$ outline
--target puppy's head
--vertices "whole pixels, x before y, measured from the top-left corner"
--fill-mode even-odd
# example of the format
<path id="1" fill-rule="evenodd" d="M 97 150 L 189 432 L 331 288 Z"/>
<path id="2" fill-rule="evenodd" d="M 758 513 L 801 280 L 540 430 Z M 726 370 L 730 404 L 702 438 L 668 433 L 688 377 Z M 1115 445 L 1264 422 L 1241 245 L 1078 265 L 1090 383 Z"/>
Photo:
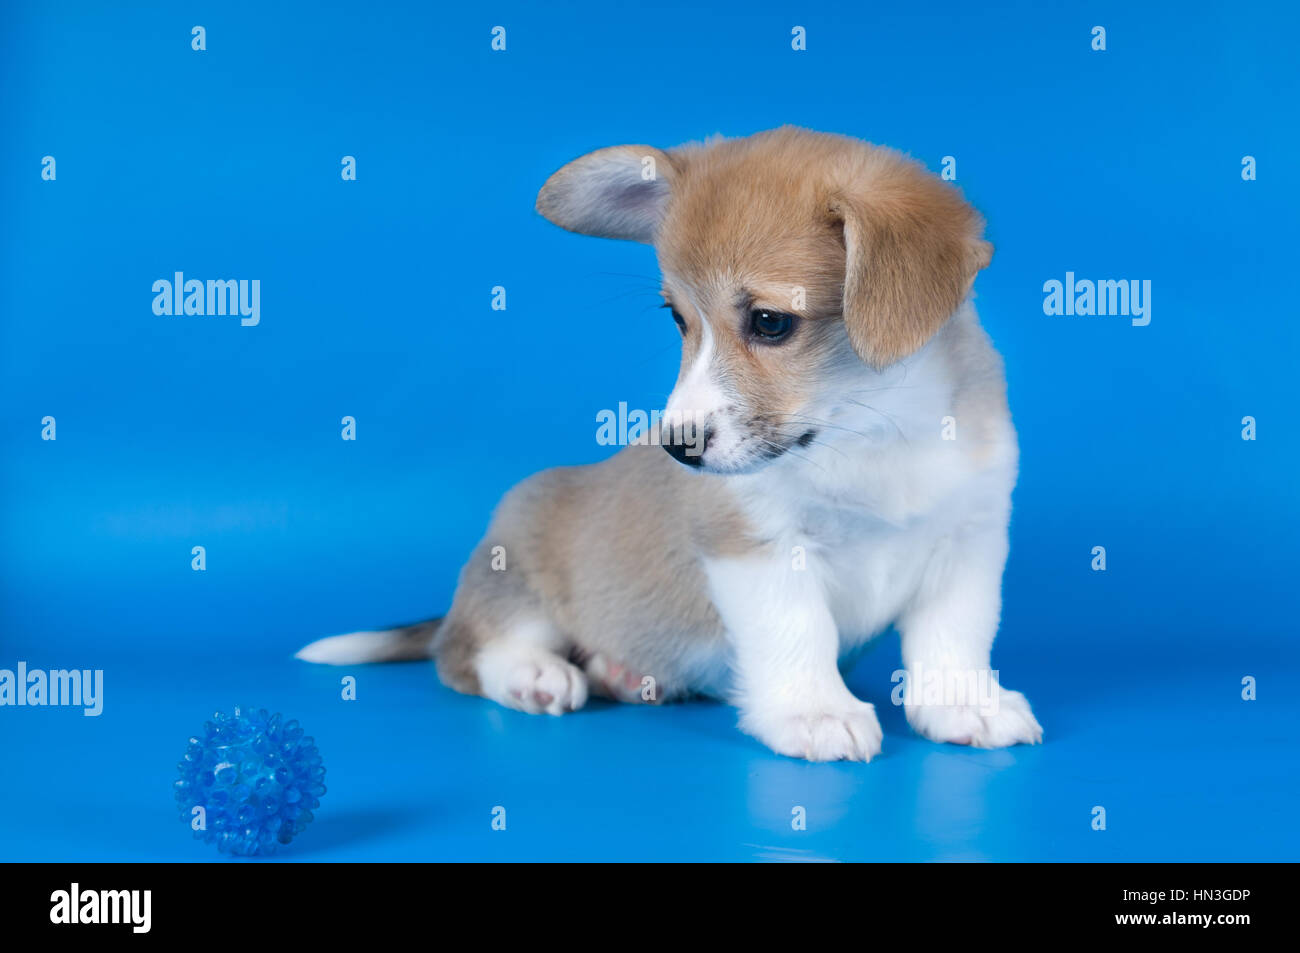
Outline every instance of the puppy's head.
<path id="1" fill-rule="evenodd" d="M 842 386 L 848 372 L 882 371 L 920 349 L 961 305 L 977 273 L 991 260 L 991 246 L 981 238 L 982 220 L 954 189 L 898 153 L 849 138 L 785 127 L 741 139 L 716 141 L 663 151 L 647 146 L 618 146 L 595 151 L 564 166 L 549 179 L 538 196 L 537 209 L 552 222 L 579 233 L 653 243 L 663 272 L 662 294 L 683 337 L 682 366 L 663 421 L 665 448 L 684 463 L 717 473 L 746 473 L 817 437 L 830 390 Z"/>

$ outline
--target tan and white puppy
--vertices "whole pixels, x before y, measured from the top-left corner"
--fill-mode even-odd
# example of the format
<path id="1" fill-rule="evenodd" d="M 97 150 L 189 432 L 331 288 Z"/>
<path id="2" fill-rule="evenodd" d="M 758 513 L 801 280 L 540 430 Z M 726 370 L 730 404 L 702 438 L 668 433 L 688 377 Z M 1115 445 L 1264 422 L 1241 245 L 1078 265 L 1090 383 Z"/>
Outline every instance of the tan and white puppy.
<path id="1" fill-rule="evenodd" d="M 579 233 L 653 243 L 663 272 L 662 294 L 683 335 L 682 364 L 657 445 L 629 446 L 603 463 L 544 471 L 510 490 L 465 569 L 447 617 L 390 631 L 336 636 L 305 647 L 300 658 L 341 664 L 433 656 L 445 684 L 526 712 L 560 714 L 581 708 L 591 692 L 630 702 L 663 701 L 700 693 L 727 698 L 739 709 L 739 727 L 780 753 L 814 760 L 871 759 L 881 748 L 882 732 L 872 705 L 853 696 L 840 674 L 841 659 L 892 623 L 899 631 L 908 679 L 950 685 L 988 684 L 990 697 L 908 694 L 905 714 L 916 732 L 936 741 L 991 747 L 1040 741 L 1042 732 L 1022 694 L 1000 687 L 989 656 L 998 625 L 1017 444 L 1006 403 L 1003 368 L 968 299 L 976 273 L 991 261 L 980 218 L 956 190 L 900 154 L 853 139 L 786 127 L 744 138 L 661 149 L 621 145 L 582 156 L 557 171 L 541 190 L 536 207 L 550 221 Z"/>

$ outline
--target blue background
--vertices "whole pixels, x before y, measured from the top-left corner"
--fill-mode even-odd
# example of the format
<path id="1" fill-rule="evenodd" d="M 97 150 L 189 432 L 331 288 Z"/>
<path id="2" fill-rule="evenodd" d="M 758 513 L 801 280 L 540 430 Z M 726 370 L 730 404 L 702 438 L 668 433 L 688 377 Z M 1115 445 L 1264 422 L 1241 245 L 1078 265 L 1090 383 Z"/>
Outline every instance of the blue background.
<path id="1" fill-rule="evenodd" d="M 300 718 L 324 752 L 330 785 L 315 823 L 283 859 L 1296 859 L 1297 694 L 1294 423 L 1297 17 L 1293 4 L 926 4 L 913 15 L 892 4 L 495 4 L 488 13 L 410 4 L 9 3 L 0 30 L 0 667 L 104 668 L 106 710 L 0 708 L 0 859 L 214 859 L 175 818 L 169 786 L 185 740 L 213 710 L 246 701 Z M 541 467 L 602 459 L 594 417 L 601 408 L 661 406 L 677 372 L 677 333 L 656 300 L 657 270 L 650 248 L 565 234 L 532 211 L 537 188 L 569 158 L 625 141 L 666 147 L 712 134 L 743 135 L 785 123 L 850 134 L 905 150 L 935 170 L 949 154 L 998 251 L 977 284 L 981 317 L 1005 357 L 1022 452 L 996 667 L 1033 701 L 1046 744 L 992 752 L 933 745 L 914 736 L 887 697 L 899 650 L 891 633 L 851 673 L 850 686 L 876 703 L 886 732 L 884 756 L 871 764 L 810 765 L 777 757 L 735 730 L 732 709 L 702 702 L 646 710 L 597 704 L 564 719 L 532 718 L 442 689 L 426 665 L 357 668 L 359 699 L 341 701 L 338 670 L 293 662 L 291 651 L 320 635 L 440 614 L 498 496 Z M 191 278 L 261 278 L 261 322 L 153 315 L 151 282 L 180 270 Z M 1152 321 L 1044 316 L 1042 283 L 1065 275 L 1152 280 Z M 808 28 L 807 52 L 789 49 L 794 24 Z M 357 181 L 340 180 L 341 156 L 357 157 Z M 207 547 L 207 571 L 191 571 L 191 546 Z M 1241 180 L 1242 156 L 1258 158 L 1258 181 Z M 506 53 L 489 50 L 496 24 L 508 28 Z M 507 311 L 490 310 L 492 286 L 507 287 Z M 1258 441 L 1240 439 L 1242 416 L 1258 419 Z M 193 25 L 207 27 L 207 51 L 190 50 Z M 340 440 L 342 416 L 357 418 L 358 440 Z M 493 806 L 507 807 L 507 831 L 489 829 Z M 1240 700 L 1245 675 L 1258 678 L 1258 701 Z M 808 831 L 791 831 L 793 806 L 807 808 Z M 1095 545 L 1107 547 L 1108 570 L 1090 571 Z M 1096 24 L 1108 29 L 1106 52 L 1089 49 Z M 57 418 L 57 441 L 40 439 L 43 416 Z M 44 155 L 57 158 L 57 180 L 40 179 Z M 1107 808 L 1108 830 L 1090 829 L 1095 805 Z"/>

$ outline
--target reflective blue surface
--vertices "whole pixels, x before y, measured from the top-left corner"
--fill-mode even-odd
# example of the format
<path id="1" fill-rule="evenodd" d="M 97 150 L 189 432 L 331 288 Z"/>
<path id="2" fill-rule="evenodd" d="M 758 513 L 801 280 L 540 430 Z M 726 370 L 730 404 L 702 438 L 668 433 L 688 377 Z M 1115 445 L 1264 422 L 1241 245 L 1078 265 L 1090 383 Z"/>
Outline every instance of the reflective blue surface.
<path id="1" fill-rule="evenodd" d="M 214 710 L 242 703 L 282 712 L 315 737 L 329 770 L 329 791 L 313 824 L 277 860 L 472 858 L 951 859 L 1296 859 L 1300 682 L 1295 413 L 1295 224 L 1299 219 L 1294 5 L 1105 4 L 843 9 L 778 4 L 500 5 L 490 13 L 399 3 L 374 11 L 348 5 L 30 4 L 6 3 L 0 20 L 0 667 L 104 669 L 105 713 L 90 719 L 74 709 L 0 708 L 0 859 L 215 859 L 176 819 L 170 786 L 187 739 Z M 562 162 L 597 146 L 744 134 L 788 122 L 860 136 L 907 150 L 934 170 L 955 156 L 958 183 L 987 219 L 996 257 L 977 282 L 980 315 L 1005 357 L 1022 457 L 996 667 L 1034 703 L 1047 743 L 995 753 L 936 746 L 912 736 L 888 698 L 899 649 L 892 633 L 858 663 L 850 684 L 879 707 L 885 751 L 872 765 L 808 765 L 774 756 L 735 730 L 732 710 L 708 702 L 645 710 L 597 705 L 565 719 L 531 718 L 443 690 L 424 665 L 356 669 L 358 700 L 341 700 L 340 672 L 292 662 L 291 651 L 321 635 L 431 616 L 447 608 L 459 568 L 504 490 L 540 467 L 602 459 L 595 416 L 604 408 L 660 406 L 677 372 L 677 331 L 656 305 L 657 268 L 649 248 L 567 235 L 532 212 L 537 188 Z M 1044 315 L 1042 284 L 1066 276 L 1152 280 L 1152 323 Z M 152 314 L 152 282 L 174 275 L 261 280 L 261 322 Z M 507 53 L 488 48 L 495 24 L 508 26 Z M 191 25 L 206 25 L 208 50 L 190 50 Z M 808 28 L 807 52 L 788 48 L 795 23 Z M 1092 25 L 1107 26 L 1108 50 L 1090 50 Z M 340 440 L 342 416 L 357 419 L 357 441 Z M 345 155 L 357 158 L 357 181 L 339 179 Z M 57 418 L 57 441 L 40 440 L 43 417 Z M 1258 440 L 1240 439 L 1243 416 L 1257 419 Z M 496 285 L 508 289 L 507 311 L 490 310 Z M 1245 155 L 1258 159 L 1258 180 L 1240 178 Z M 1093 547 L 1107 548 L 1107 571 L 1091 570 Z M 40 179 L 43 156 L 57 158 L 57 179 Z M 190 569 L 195 545 L 206 547 L 206 571 Z M 1241 699 L 1245 677 L 1257 679 L 1258 700 Z"/>
<path id="2" fill-rule="evenodd" d="M 1189 663 L 1143 678 L 1123 669 L 1085 686 L 1076 673 L 1094 662 L 1075 653 L 1046 663 L 1006 650 L 999 658 L 1010 682 L 1028 689 L 1048 736 L 1043 746 L 989 752 L 934 745 L 910 734 L 898 709 L 877 705 L 886 734 L 884 754 L 870 764 L 813 765 L 774 756 L 735 730 L 732 710 L 710 702 L 645 709 L 599 704 L 565 718 L 531 717 L 447 691 L 423 663 L 335 670 L 288 661 L 191 665 L 114 663 L 105 667 L 107 711 L 96 720 L 59 709 L 5 711 L 6 782 L 0 789 L 4 859 L 210 861 L 218 855 L 177 820 L 170 787 L 187 736 L 214 705 L 235 698 L 271 699 L 315 737 L 329 771 L 329 789 L 310 827 L 270 861 L 471 859 L 978 860 L 1177 860 L 1295 858 L 1295 702 L 1270 689 L 1254 704 L 1239 701 L 1231 678 Z M 850 682 L 863 695 L 888 678 L 894 646 L 883 646 L 860 663 Z M 356 701 L 340 699 L 343 673 L 358 677 Z M 1106 808 L 1106 831 L 1091 829 L 1095 806 Z M 791 829 L 797 807 L 805 808 L 806 831 Z M 491 827 L 497 807 L 505 808 L 505 831 Z"/>

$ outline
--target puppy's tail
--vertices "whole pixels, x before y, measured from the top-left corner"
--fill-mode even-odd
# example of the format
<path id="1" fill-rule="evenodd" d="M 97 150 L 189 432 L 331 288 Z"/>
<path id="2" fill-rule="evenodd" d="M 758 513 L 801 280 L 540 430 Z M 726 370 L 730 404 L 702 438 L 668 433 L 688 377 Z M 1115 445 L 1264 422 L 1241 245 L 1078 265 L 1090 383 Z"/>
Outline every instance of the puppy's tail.
<path id="1" fill-rule="evenodd" d="M 309 662 L 335 665 L 422 660 L 432 659 L 434 638 L 442 621 L 442 617 L 379 631 L 363 631 L 323 638 L 307 645 L 295 653 L 295 657 Z"/>

